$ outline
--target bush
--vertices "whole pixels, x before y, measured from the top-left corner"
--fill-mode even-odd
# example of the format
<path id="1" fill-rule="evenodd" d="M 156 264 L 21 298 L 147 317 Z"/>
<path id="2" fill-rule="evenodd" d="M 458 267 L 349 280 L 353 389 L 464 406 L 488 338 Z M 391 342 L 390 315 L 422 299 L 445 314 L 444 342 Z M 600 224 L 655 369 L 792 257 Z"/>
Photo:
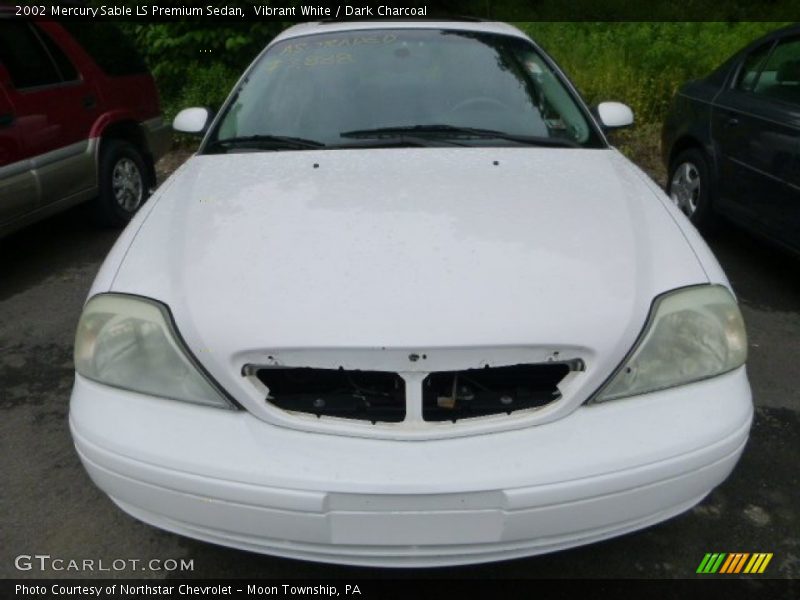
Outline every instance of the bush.
<path id="1" fill-rule="evenodd" d="M 231 68 L 220 63 L 201 64 L 195 63 L 189 65 L 182 71 L 180 79 L 184 84 L 163 98 L 163 112 L 170 118 L 183 108 L 194 106 L 207 106 L 217 110 L 222 104 L 240 76 L 242 69 Z"/>
<path id="2" fill-rule="evenodd" d="M 138 24 L 128 23 L 122 25 L 125 31 L 133 40 L 144 57 L 157 82 L 167 118 L 172 118 L 181 107 L 197 105 L 219 107 L 244 69 L 266 45 L 286 24 L 278 22 L 209 25 L 185 21 L 175 22 Z"/>

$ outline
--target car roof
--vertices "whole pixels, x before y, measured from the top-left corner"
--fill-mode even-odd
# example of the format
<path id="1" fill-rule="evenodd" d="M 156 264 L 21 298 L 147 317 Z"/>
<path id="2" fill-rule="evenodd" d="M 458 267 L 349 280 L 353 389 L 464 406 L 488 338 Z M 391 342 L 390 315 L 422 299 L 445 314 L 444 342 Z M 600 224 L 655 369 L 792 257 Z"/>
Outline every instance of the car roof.
<path id="1" fill-rule="evenodd" d="M 297 37 L 314 34 L 381 29 L 440 29 L 494 33 L 512 36 L 524 39 L 529 39 L 523 32 L 511 25 L 502 22 L 462 20 L 419 20 L 407 21 L 386 19 L 388 20 L 354 21 L 329 21 L 307 22 L 294 25 L 281 33 L 272 41 L 276 42 Z"/>

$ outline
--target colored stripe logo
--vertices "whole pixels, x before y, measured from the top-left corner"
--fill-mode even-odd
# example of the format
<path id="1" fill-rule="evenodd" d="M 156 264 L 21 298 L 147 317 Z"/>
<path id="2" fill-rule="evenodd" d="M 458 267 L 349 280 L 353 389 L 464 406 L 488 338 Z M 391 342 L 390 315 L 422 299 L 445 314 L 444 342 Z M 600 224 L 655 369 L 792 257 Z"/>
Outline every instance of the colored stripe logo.
<path id="1" fill-rule="evenodd" d="M 699 574 L 759 574 L 764 573 L 773 556 L 773 553 L 706 553 L 696 571 Z"/>

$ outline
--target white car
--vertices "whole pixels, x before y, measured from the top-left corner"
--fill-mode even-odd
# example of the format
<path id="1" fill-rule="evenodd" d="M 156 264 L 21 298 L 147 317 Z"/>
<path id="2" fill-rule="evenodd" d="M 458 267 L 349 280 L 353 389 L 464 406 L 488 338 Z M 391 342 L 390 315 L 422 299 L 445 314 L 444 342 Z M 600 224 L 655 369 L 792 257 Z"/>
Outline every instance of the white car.
<path id="1" fill-rule="evenodd" d="M 175 119 L 175 128 L 205 133 L 199 151 L 160 188 L 121 235 L 93 284 L 78 327 L 70 423 L 78 453 L 92 479 L 121 509 L 146 523 L 201 540 L 269 554 L 335 563 L 398 566 L 466 564 L 538 554 L 609 538 L 668 519 L 694 506 L 729 475 L 746 444 L 753 412 L 745 365 L 747 345 L 743 321 L 725 274 L 694 228 L 657 186 L 607 142 L 603 129 L 631 124 L 632 112 L 620 103 L 601 103 L 595 117 L 551 59 L 519 30 L 501 23 L 421 22 L 301 24 L 282 33 L 252 64 L 216 117 L 188 108 Z"/>

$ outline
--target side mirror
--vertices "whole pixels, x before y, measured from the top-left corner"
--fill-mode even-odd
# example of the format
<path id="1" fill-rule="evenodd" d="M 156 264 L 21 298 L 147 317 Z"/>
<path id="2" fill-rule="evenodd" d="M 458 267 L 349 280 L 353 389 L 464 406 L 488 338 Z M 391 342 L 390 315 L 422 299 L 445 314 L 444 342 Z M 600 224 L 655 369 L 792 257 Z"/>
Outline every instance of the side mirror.
<path id="1" fill-rule="evenodd" d="M 625 104 L 618 102 L 602 102 L 597 106 L 596 111 L 603 127 L 607 129 L 616 129 L 628 127 L 634 125 L 634 117 L 633 112 L 630 107 Z"/>
<path id="2" fill-rule="evenodd" d="M 211 111 L 203 107 L 194 107 L 181 110 L 176 116 L 172 124 L 173 129 L 179 132 L 200 135 L 205 132 L 211 120 Z"/>

